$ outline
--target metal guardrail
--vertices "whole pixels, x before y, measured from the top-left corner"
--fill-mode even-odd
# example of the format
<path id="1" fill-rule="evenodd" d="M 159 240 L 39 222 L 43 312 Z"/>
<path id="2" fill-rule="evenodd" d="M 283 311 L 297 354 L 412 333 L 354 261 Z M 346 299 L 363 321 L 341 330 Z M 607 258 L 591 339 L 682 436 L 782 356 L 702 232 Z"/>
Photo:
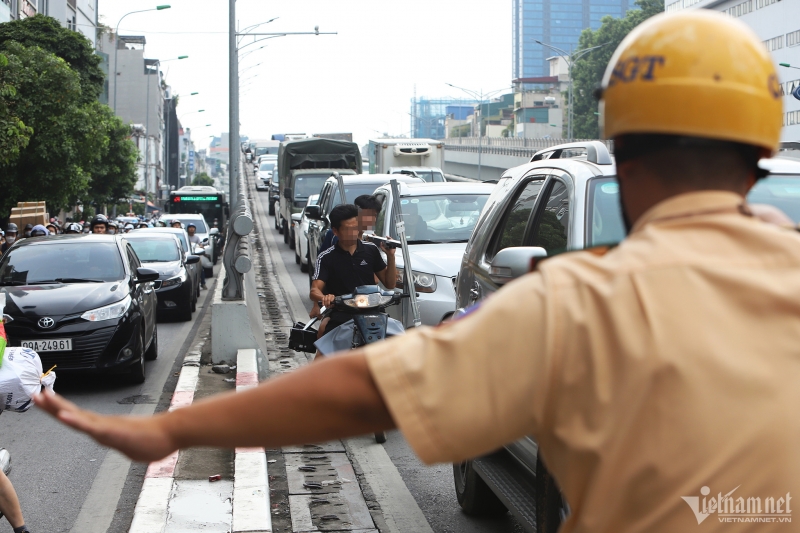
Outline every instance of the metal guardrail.
<path id="1" fill-rule="evenodd" d="M 479 137 L 458 137 L 444 140 L 445 150 L 453 151 L 490 154 L 529 158 L 533 156 L 538 151 L 568 142 L 566 139 L 536 138 L 526 138 L 484 137 L 479 141 Z M 609 150 L 613 152 L 613 143 L 609 141 L 602 141 L 607 145 Z M 577 139 L 572 142 L 587 142 L 588 140 Z"/>
<path id="2" fill-rule="evenodd" d="M 250 255 L 248 235 L 252 232 L 254 226 L 253 217 L 247 202 L 245 194 L 246 188 L 244 178 L 245 173 L 240 171 L 238 181 L 238 195 L 232 210 L 228 226 L 228 233 L 223 258 L 223 264 L 226 274 L 223 284 L 222 300 L 244 300 L 244 276 L 252 267 L 252 261 Z"/>

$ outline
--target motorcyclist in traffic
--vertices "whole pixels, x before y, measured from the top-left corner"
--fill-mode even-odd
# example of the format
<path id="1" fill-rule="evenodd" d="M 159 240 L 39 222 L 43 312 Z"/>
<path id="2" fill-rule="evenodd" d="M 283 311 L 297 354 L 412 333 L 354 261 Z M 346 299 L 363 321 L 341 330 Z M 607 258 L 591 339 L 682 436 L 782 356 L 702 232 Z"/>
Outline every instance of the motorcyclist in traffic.
<path id="1" fill-rule="evenodd" d="M 77 223 L 73 222 L 66 225 L 64 233 L 67 234 L 79 234 L 83 233 L 82 226 Z"/>
<path id="2" fill-rule="evenodd" d="M 113 221 L 109 221 L 107 227 L 107 233 L 113 235 L 120 233 L 117 223 Z"/>
<path id="3" fill-rule="evenodd" d="M 15 533 L 30 533 L 25 523 L 18 498 L 15 489 L 6 474 L 10 469 L 10 458 L 7 450 L 0 448 L 0 517 L 5 516 Z"/>
<path id="4" fill-rule="evenodd" d="M 37 225 L 32 228 L 30 235 L 32 237 L 39 237 L 46 236 L 50 235 L 50 233 L 46 227 L 42 225 Z"/>
<path id="5" fill-rule="evenodd" d="M 98 234 L 104 234 L 108 233 L 108 228 L 109 222 L 107 217 L 102 214 L 97 214 L 91 221 L 89 225 L 91 229 L 91 233 Z"/>
<path id="6" fill-rule="evenodd" d="M 26 238 L 30 237 L 31 232 L 33 228 L 33 224 L 27 223 L 24 228 L 23 233 L 24 238 Z"/>
<path id="7" fill-rule="evenodd" d="M 186 226 L 186 230 L 189 238 L 189 242 L 193 244 L 193 247 L 206 248 L 200 237 L 196 235 L 196 224 L 190 223 Z M 201 264 L 200 268 L 201 276 L 201 289 L 207 289 L 206 283 L 206 279 L 205 270 Z"/>
<path id="8" fill-rule="evenodd" d="M 6 228 L 4 237 L 4 241 L 0 247 L 0 253 L 5 253 L 7 249 L 11 247 L 17 239 L 18 231 L 18 226 L 14 223 L 9 223 Z"/>

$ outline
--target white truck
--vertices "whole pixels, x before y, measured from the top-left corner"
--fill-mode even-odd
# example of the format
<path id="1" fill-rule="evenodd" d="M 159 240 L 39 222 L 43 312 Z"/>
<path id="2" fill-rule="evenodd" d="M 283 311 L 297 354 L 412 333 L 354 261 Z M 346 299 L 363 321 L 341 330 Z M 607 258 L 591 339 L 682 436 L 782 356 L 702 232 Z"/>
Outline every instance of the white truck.
<path id="1" fill-rule="evenodd" d="M 395 174 L 400 173 L 419 177 L 428 182 L 444 182 L 444 142 L 431 139 L 404 139 L 375 139 L 369 141 L 369 173 L 374 174 Z"/>

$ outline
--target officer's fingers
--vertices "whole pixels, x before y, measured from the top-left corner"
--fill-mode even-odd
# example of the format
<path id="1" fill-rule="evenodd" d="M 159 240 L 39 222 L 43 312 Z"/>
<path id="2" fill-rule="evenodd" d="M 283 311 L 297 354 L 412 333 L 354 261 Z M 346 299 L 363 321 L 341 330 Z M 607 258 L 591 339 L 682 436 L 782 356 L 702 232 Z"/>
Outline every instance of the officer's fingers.
<path id="1" fill-rule="evenodd" d="M 41 393 L 34 396 L 34 401 L 36 405 L 50 414 L 55 417 L 58 417 L 59 412 L 64 411 L 78 410 L 77 406 L 55 393 L 46 390 Z"/>

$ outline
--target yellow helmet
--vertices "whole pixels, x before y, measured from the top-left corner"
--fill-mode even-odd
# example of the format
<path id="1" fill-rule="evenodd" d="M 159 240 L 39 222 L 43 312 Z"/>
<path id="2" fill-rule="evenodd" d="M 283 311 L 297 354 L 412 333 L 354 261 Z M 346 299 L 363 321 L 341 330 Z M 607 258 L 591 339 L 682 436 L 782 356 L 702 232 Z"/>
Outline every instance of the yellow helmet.
<path id="1" fill-rule="evenodd" d="M 666 134 L 725 140 L 763 147 L 773 152 L 778 148 L 782 123 L 782 94 L 774 65 L 764 45 L 746 25 L 726 15 L 705 9 L 697 9 L 674 14 L 660 14 L 642 23 L 625 38 L 612 56 L 602 82 L 603 91 L 600 106 L 601 127 L 606 138 L 635 133 Z"/>

